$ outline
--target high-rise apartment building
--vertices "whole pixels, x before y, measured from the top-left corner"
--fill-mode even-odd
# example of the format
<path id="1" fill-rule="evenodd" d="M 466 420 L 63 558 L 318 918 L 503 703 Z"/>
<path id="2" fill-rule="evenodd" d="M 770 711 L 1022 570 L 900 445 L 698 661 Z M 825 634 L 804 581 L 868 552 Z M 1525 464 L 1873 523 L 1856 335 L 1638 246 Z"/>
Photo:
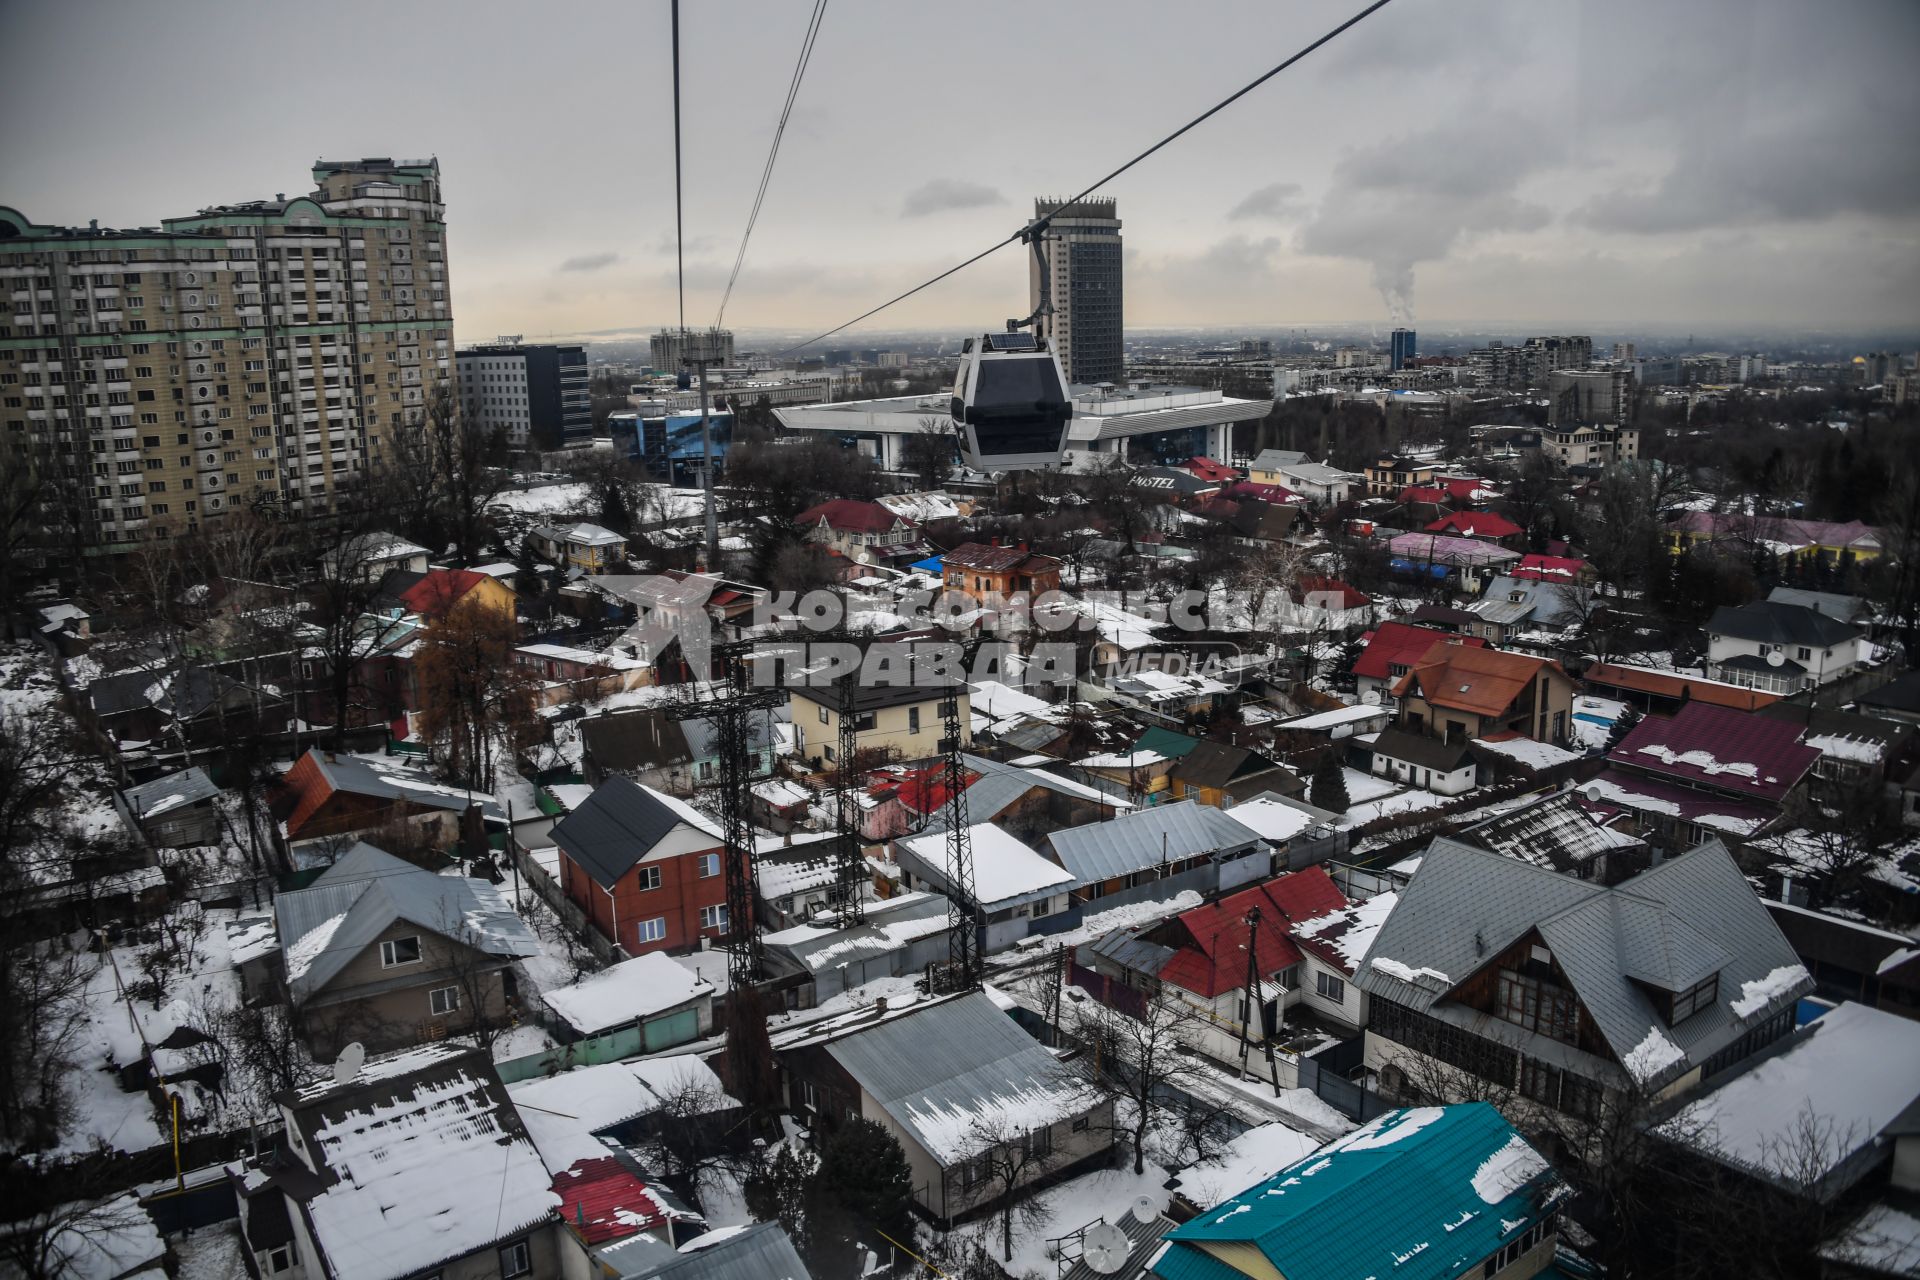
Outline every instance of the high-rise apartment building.
<path id="1" fill-rule="evenodd" d="M 420 428 L 438 387 L 451 375 L 452 339 L 438 162 L 379 159 L 317 163 L 311 195 L 218 206 L 136 230 L 46 226 L 0 206 L 0 273 L 12 305 L 0 320 L 0 460 L 8 467 L 30 467 L 44 479 L 49 521 L 65 526 L 57 535 L 67 546 L 122 551 L 214 524 L 236 509 L 263 507 L 309 516 L 357 502 L 394 450 L 395 432 Z"/>
<path id="2" fill-rule="evenodd" d="M 1630 422 L 1633 408 L 1633 389 L 1631 373 L 1624 369 L 1565 369 L 1552 371 L 1548 379 L 1549 422 L 1554 425 L 1578 423 L 1624 426 Z"/>
<path id="3" fill-rule="evenodd" d="M 499 429 L 514 452 L 590 447 L 593 435 L 589 368 L 585 349 L 582 345 L 522 344 L 518 338 L 502 338 L 498 343 L 459 350 L 456 358 L 462 413 L 488 433 Z"/>
<path id="4" fill-rule="evenodd" d="M 1044 277 L 1038 262 L 1029 261 L 1031 310 L 1043 311 L 1036 323 L 1036 332 L 1049 340 L 1070 383 L 1121 382 L 1124 378 L 1123 270 L 1120 220 L 1114 199 L 1093 199 L 1070 203 L 1041 200 L 1035 201 L 1035 217 L 1052 219 L 1042 238 L 1047 267 Z"/>
<path id="5" fill-rule="evenodd" d="M 1415 331 L 1408 328 L 1396 328 L 1391 332 L 1390 349 L 1390 370 L 1398 372 L 1417 356 L 1417 343 Z"/>

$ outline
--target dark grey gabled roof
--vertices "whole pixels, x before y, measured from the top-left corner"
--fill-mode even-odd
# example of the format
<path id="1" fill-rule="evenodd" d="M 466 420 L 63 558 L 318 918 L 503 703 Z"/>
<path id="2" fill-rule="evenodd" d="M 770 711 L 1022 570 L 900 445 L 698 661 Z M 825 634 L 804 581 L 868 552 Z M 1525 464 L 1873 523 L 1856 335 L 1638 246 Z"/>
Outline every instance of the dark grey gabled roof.
<path id="1" fill-rule="evenodd" d="M 1617 1059 L 1627 1059 L 1657 1032 L 1683 1055 L 1639 1081 L 1648 1084 L 1673 1077 L 1700 1063 L 1813 986 L 1794 953 L 1724 847 L 1715 840 L 1614 888 L 1601 887 L 1444 838 L 1434 841 L 1367 954 L 1355 980 L 1370 994 L 1437 1015 L 1450 1006 L 1449 992 L 1535 927 Z M 1669 1028 L 1637 980 L 1675 990 L 1719 972 L 1717 1003 Z M 1410 981 L 1394 975 L 1400 968 L 1433 971 Z"/>
<path id="2" fill-rule="evenodd" d="M 1464 766 L 1468 761 L 1470 753 L 1465 743 L 1447 744 L 1435 739 L 1403 729 L 1390 728 L 1380 732 L 1370 748 L 1374 754 L 1434 771 L 1449 773 Z"/>
<path id="3" fill-rule="evenodd" d="M 777 1221 L 751 1224 L 724 1236 L 719 1232 L 709 1233 L 716 1243 L 701 1244 L 709 1236 L 697 1237 L 669 1259 L 625 1274 L 626 1280 L 812 1280 L 784 1228 Z"/>
<path id="4" fill-rule="evenodd" d="M 1737 607 L 1721 606 L 1714 611 L 1707 628 L 1708 632 L 1758 642 L 1825 648 L 1854 639 L 1858 634 L 1854 628 L 1814 608 L 1775 601 L 1760 601 Z"/>
<path id="5" fill-rule="evenodd" d="M 1105 821 L 1054 831 L 1047 837 L 1060 864 L 1075 877 L 1075 886 L 1085 886 L 1171 862 L 1243 847 L 1262 839 L 1254 830 L 1232 819 L 1228 812 L 1190 800 L 1136 810 Z"/>
<path id="6" fill-rule="evenodd" d="M 553 828 L 552 837 L 561 850 L 602 886 L 611 887 L 679 825 L 686 824 L 711 835 L 717 844 L 723 839 L 717 825 L 690 806 L 618 775 L 599 785 L 585 803 Z"/>
<path id="7" fill-rule="evenodd" d="M 194 766 L 126 789 L 123 794 L 131 811 L 138 820 L 160 815 L 219 796 L 220 790 L 201 768 Z"/>

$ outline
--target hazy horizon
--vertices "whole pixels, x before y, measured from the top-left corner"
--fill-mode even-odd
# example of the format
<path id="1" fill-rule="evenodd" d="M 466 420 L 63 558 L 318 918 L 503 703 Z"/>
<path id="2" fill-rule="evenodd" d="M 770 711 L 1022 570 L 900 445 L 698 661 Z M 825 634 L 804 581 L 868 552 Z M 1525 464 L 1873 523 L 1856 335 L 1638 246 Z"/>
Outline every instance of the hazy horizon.
<path id="1" fill-rule="evenodd" d="M 1696 0 L 1695 4 L 1399 0 L 1111 185 L 1124 226 L 1129 331 L 1379 325 L 1409 311 L 1415 328 L 1920 332 L 1920 170 L 1899 138 L 1920 109 L 1920 6 L 1897 0 L 1817 7 L 1780 0 Z M 9 125 L 4 203 L 43 223 L 139 225 L 220 203 L 305 191 L 313 158 L 438 155 L 443 169 L 457 338 L 640 331 L 675 321 L 667 4 L 580 5 L 541 17 L 502 3 L 334 4 L 324 14 L 196 0 L 165 6 L 17 0 L 0 11 L 0 40 L 32 53 L 0 89 Z M 1222 1 L 1199 11 L 1137 2 L 1029 7 L 1003 21 L 954 22 L 944 9 L 838 0 L 830 6 L 727 322 L 738 330 L 795 333 L 837 324 L 1010 233 L 1036 197 L 1080 187 L 1350 14 L 1353 3 Z M 805 4 L 682 6 L 687 156 L 687 322 L 712 322 L 808 14 Z M 991 327 L 1024 305 L 1026 263 L 1016 245 L 876 319 L 871 331 Z M 218 65 L 187 105 L 219 122 L 202 131 L 155 107 L 151 69 Z"/>

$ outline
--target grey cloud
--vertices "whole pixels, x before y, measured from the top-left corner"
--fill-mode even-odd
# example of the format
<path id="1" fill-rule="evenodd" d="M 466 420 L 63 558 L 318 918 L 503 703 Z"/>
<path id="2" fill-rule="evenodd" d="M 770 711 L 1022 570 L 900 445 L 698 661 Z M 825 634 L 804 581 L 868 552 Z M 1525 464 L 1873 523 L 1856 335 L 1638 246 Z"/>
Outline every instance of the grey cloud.
<path id="1" fill-rule="evenodd" d="M 561 263 L 558 270 L 562 272 L 595 272 L 613 265 L 621 260 L 621 255 L 615 252 L 607 251 L 571 257 Z"/>
<path id="2" fill-rule="evenodd" d="M 1259 218 L 1285 221 L 1299 216 L 1305 208 L 1301 187 L 1297 183 L 1281 182 L 1267 185 L 1250 193 L 1229 212 L 1229 219 Z"/>
<path id="3" fill-rule="evenodd" d="M 1775 223 L 1811 222 L 1847 214 L 1909 219 L 1920 207 L 1920 173 L 1894 122 L 1920 117 L 1920 80 L 1911 73 L 1911 53 L 1920 43 L 1920 8 L 1907 0 L 1851 3 L 1845 29 L 1834 27 L 1832 9 L 1777 0 L 1751 0 L 1750 10 L 1731 28 L 1724 13 L 1705 6 L 1673 5 L 1671 26 L 1661 40 L 1648 42 L 1628 24 L 1594 21 L 1582 50 L 1582 108 L 1592 122 L 1656 126 L 1669 144 L 1668 156 L 1638 180 L 1591 198 L 1570 216 L 1576 224 L 1604 232 L 1657 234 Z"/>
<path id="4" fill-rule="evenodd" d="M 1420 262 L 1442 259 L 1464 240 L 1478 233 L 1539 230 L 1553 220 L 1549 210 L 1516 194 L 1521 183 L 1535 172 L 1557 162 L 1559 150 L 1542 127 L 1516 117 L 1480 117 L 1396 138 L 1349 153 L 1334 169 L 1332 186 L 1298 237 L 1298 248 L 1307 254 L 1360 259 L 1372 265 L 1372 281 L 1396 321 L 1411 321 L 1415 268 Z"/>
<path id="5" fill-rule="evenodd" d="M 941 178 L 931 180 L 907 194 L 903 203 L 902 216 L 917 217 L 940 212 L 982 207 L 1005 203 L 1005 197 L 995 188 L 962 180 Z"/>

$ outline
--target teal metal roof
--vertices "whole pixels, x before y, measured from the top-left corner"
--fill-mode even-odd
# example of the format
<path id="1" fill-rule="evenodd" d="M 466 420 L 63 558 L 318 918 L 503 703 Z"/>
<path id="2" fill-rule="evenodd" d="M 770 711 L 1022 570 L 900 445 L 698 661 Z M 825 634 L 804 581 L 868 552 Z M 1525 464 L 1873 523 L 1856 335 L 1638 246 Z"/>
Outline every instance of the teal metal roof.
<path id="1" fill-rule="evenodd" d="M 1447 1280 L 1477 1271 L 1484 1260 L 1539 1219 L 1564 1192 L 1564 1184 L 1489 1103 L 1392 1110 L 1166 1235 L 1171 1247 L 1154 1268 L 1164 1280 L 1230 1280 L 1242 1274 L 1206 1253 L 1199 1241 L 1245 1242 L 1255 1245 L 1287 1280 L 1356 1280 L 1373 1275 L 1401 1280 Z"/>

